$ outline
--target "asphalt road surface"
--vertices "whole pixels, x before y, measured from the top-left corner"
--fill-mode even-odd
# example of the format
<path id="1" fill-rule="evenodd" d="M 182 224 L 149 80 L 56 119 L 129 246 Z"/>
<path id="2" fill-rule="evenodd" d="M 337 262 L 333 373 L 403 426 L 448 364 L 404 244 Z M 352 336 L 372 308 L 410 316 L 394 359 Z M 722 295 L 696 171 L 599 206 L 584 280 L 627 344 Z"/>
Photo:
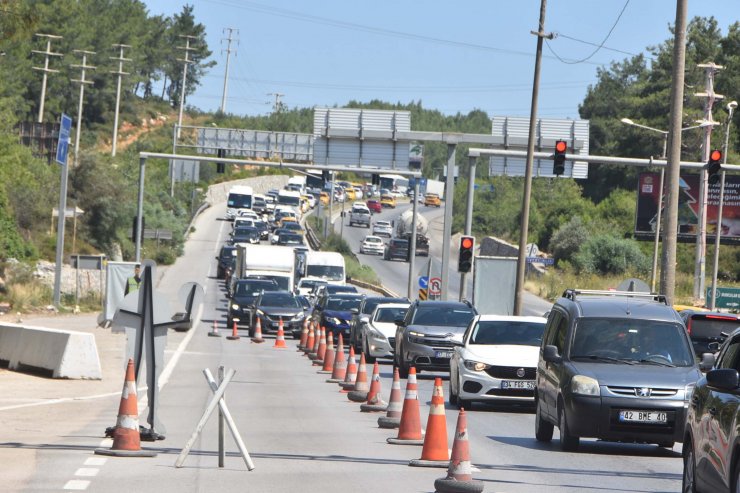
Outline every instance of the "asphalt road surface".
<path id="1" fill-rule="evenodd" d="M 409 467 L 408 460 L 420 458 L 421 447 L 387 445 L 385 440 L 396 432 L 377 428 L 377 414 L 363 413 L 310 365 L 309 361 L 294 350 L 295 341 L 288 339 L 288 349 L 273 349 L 273 338 L 258 346 L 245 337 L 238 341 L 206 336 L 215 319 L 224 333 L 225 304 L 221 282 L 215 279 L 215 255 L 230 225 L 222 221 L 223 207 L 213 207 L 202 215 L 186 248 L 185 257 L 169 268 L 160 290 L 173 300 L 181 283 L 192 279 L 203 283 L 207 291 L 201 320 L 188 334 L 171 333 L 166 355 L 172 370 L 162 390 L 160 416 L 167 429 L 165 440 L 141 445 L 159 454 L 152 458 L 118 458 L 93 455 L 94 448 L 112 445 L 102 437 L 102 430 L 115 421 L 119 399 L 109 396 L 92 397 L 89 388 L 67 382 L 27 377 L 26 389 L 37 384 L 49 402 L 34 407 L 0 406 L 0 423 L 6 424 L 0 432 L 0 455 L 28 454 L 28 460 L 14 467 L 29 469 L 22 482 L 7 483 L 2 479 L 14 476 L 12 462 L 0 462 L 0 491 L 190 492 L 235 491 L 274 492 L 432 492 L 434 480 L 445 475 L 445 470 Z M 477 405 L 467 414 L 474 477 L 484 482 L 486 492 L 680 492 L 681 465 L 680 444 L 671 451 L 651 445 L 612 444 L 583 439 L 579 453 L 560 452 L 556 433 L 551 444 L 538 444 L 534 439 L 534 416 L 528 407 Z M 226 401 L 256 467 L 249 473 L 227 431 L 225 468 L 218 469 L 217 420 L 211 417 L 182 468 L 175 468 L 175 460 L 192 433 L 212 395 L 201 372 L 206 367 L 215 373 L 220 364 L 237 372 L 226 392 Z M 426 423 L 434 375 L 420 374 L 420 396 L 422 427 Z M 377 270 L 384 281 L 391 283 L 405 263 L 377 262 L 394 266 Z M 387 362 L 381 365 L 383 395 L 388 399 L 392 367 Z M 446 412 L 448 437 L 454 429 L 458 411 L 448 406 Z M 73 396 L 62 403 L 52 403 L 56 385 Z M 120 390 L 123 374 L 105 377 Z M 36 424 L 24 422 L 23 413 L 36 413 Z"/>

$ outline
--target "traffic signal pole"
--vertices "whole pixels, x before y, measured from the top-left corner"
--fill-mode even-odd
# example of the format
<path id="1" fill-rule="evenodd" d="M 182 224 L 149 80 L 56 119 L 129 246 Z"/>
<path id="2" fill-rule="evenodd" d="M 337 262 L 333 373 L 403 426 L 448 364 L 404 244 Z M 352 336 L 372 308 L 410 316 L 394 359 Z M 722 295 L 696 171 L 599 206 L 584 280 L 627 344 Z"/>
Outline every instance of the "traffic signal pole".
<path id="1" fill-rule="evenodd" d="M 466 212 L 464 232 L 465 236 L 470 236 L 472 233 L 472 226 L 473 206 L 475 187 L 476 165 L 477 158 L 473 157 L 469 157 L 469 167 L 468 184 L 466 206 Z M 467 283 L 467 273 L 461 271 L 460 276 L 459 301 L 466 299 L 467 295 L 466 291 Z"/>

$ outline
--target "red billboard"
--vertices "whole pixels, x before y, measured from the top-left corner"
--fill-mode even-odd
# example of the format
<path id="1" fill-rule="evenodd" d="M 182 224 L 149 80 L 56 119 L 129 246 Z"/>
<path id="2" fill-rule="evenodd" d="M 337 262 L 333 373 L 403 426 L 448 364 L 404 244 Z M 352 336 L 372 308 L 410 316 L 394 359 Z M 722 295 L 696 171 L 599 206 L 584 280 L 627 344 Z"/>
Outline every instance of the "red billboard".
<path id="1" fill-rule="evenodd" d="M 638 185 L 635 236 L 640 239 L 654 238 L 658 210 L 660 173 L 655 172 L 640 173 Z M 679 239 L 686 240 L 696 239 L 699 209 L 699 174 L 681 174 L 679 186 L 678 223 L 678 233 Z M 740 242 L 740 176 L 726 174 L 724 199 L 721 226 L 722 242 L 733 243 Z M 707 237 L 714 237 L 718 222 L 717 220 L 720 190 L 720 184 L 709 185 L 709 191 L 707 201 Z M 661 220 L 665 220 L 664 209 Z M 665 206 L 665 196 L 663 206 Z"/>

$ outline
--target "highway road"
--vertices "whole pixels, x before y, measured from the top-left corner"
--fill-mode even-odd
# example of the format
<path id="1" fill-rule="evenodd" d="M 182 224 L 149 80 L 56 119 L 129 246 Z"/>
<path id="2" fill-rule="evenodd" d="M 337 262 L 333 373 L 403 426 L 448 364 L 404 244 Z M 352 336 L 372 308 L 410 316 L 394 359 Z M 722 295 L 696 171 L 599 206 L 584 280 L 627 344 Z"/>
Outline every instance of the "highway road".
<path id="1" fill-rule="evenodd" d="M 34 408 L 42 421 L 1 432 L 0 451 L 33 451 L 25 484 L 15 488 L 3 487 L 3 477 L 12 475 L 7 462 L 0 464 L 0 491 L 84 491 L 112 493 L 245 491 L 264 492 L 432 492 L 434 480 L 445 475 L 445 470 L 409 467 L 408 460 L 420 458 L 421 447 L 395 446 L 385 443 L 396 432 L 377 428 L 377 414 L 360 413 L 358 404 L 352 403 L 310 365 L 309 361 L 294 350 L 295 341 L 288 340 L 289 349 L 273 349 L 272 339 L 261 345 L 206 336 L 215 319 L 223 332 L 226 306 L 221 282 L 215 279 L 215 255 L 229 225 L 221 220 L 225 208 L 213 206 L 199 218 L 183 257 L 169 269 L 160 290 L 173 301 L 179 285 L 188 280 L 200 281 L 207 290 L 201 320 L 188 334 L 172 333 L 167 352 L 167 361 L 176 362 L 161 395 L 161 418 L 167 429 L 166 440 L 141 445 L 159 454 L 152 458 L 108 458 L 92 454 L 95 447 L 110 447 L 112 441 L 102 439 L 101 432 L 115 420 L 119 400 L 109 397 L 91 398 Z M 534 441 L 534 417 L 530 408 L 476 405 L 467 415 L 474 477 L 484 482 L 487 493 L 562 492 L 680 492 L 681 467 L 680 444 L 670 451 L 651 445 L 614 444 L 585 439 L 578 453 L 560 452 L 557 435 L 549 445 Z M 211 396 L 201 371 L 208 367 L 215 373 L 219 364 L 238 372 L 226 393 L 226 400 L 256 467 L 248 473 L 230 436 L 226 438 L 227 455 L 224 469 L 217 468 L 217 424 L 212 417 L 182 468 L 175 468 L 175 460 L 194 429 Z M 419 382 L 422 424 L 426 423 L 433 380 L 422 372 Z M 405 264 L 378 261 L 375 268 L 385 283 L 392 284 Z M 15 422 L 18 413 L 30 413 L 30 408 L 0 409 L 0 422 Z M 383 394 L 388 397 L 392 367 L 388 363 L 381 365 Z M 448 435 L 453 431 L 458 412 L 447 405 L 446 416 Z M 80 398 L 89 394 L 85 386 L 73 387 Z M 345 234 L 365 233 L 357 228 L 345 228 Z M 124 375 L 114 378 L 118 387 Z"/>

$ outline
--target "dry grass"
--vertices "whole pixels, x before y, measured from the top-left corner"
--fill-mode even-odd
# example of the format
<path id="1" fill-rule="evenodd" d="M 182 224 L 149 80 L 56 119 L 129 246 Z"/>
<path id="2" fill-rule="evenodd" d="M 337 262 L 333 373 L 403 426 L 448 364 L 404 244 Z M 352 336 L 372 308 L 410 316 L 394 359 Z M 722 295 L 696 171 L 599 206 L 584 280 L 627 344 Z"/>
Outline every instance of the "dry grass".
<path id="1" fill-rule="evenodd" d="M 40 307 L 46 306 L 52 303 L 52 290 L 48 287 L 38 282 L 34 281 L 33 282 L 20 284 L 10 284 L 8 287 L 8 300 L 11 304 L 13 311 L 24 312 L 31 311 Z"/>

